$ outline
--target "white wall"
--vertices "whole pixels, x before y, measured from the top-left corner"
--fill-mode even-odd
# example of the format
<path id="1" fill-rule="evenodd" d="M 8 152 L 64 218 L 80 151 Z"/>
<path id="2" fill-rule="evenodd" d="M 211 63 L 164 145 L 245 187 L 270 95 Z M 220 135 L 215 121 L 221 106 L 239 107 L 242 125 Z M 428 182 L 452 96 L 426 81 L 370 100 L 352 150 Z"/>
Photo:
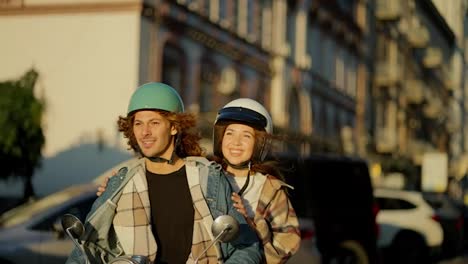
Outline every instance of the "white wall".
<path id="1" fill-rule="evenodd" d="M 46 142 L 43 152 L 44 157 L 43 168 L 35 174 L 34 182 L 45 182 L 51 180 L 64 182 L 52 182 L 53 186 L 42 184 L 44 188 L 37 192 L 42 193 L 53 191 L 61 186 L 90 179 L 110 165 L 119 162 L 129 155 L 119 133 L 116 129 L 116 122 L 118 115 L 125 114 L 129 97 L 138 84 L 139 33 L 140 18 L 139 11 L 120 11 L 111 13 L 96 12 L 84 13 L 22 15 L 0 16 L 0 81 L 17 79 L 33 66 L 38 72 L 40 77 L 35 93 L 44 97 L 47 105 L 44 126 Z M 101 151 L 95 145 L 99 132 L 105 140 L 107 147 Z M 75 149 L 82 149 L 85 145 L 90 147 L 80 155 L 69 155 Z M 67 152 L 70 158 L 64 160 L 58 157 Z M 91 167 L 84 170 L 85 163 Z"/>

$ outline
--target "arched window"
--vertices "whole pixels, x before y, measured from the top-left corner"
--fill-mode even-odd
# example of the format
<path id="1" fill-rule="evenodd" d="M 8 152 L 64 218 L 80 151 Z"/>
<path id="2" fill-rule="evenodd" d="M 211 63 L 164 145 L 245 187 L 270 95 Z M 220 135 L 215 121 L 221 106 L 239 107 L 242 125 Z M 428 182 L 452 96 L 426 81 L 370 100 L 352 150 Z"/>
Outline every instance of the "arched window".
<path id="1" fill-rule="evenodd" d="M 296 12 L 292 6 L 288 6 L 287 11 L 287 24 L 286 26 L 287 30 L 286 35 L 287 41 L 289 44 L 291 51 L 291 56 L 293 59 L 296 55 L 296 52 L 295 47 L 296 47 L 295 43 L 296 33 Z"/>
<path id="2" fill-rule="evenodd" d="M 312 97 L 313 117 L 313 121 L 312 125 L 314 129 L 314 133 L 315 133 L 320 136 L 323 136 L 324 132 L 324 114 L 322 105 L 323 99 L 318 96 L 313 95 Z"/>
<path id="3" fill-rule="evenodd" d="M 300 126 L 301 126 L 300 119 L 301 121 L 300 110 L 300 104 L 298 95 L 294 88 L 293 87 L 293 91 L 290 96 L 288 105 L 289 119 L 288 130 L 292 132 L 299 132 L 301 131 Z M 300 146 L 293 144 L 289 144 L 288 147 L 288 151 L 292 152 L 293 153 L 299 153 L 300 147 Z"/>
<path id="4" fill-rule="evenodd" d="M 260 102 L 262 102 L 265 106 L 270 104 L 270 91 L 269 87 L 270 87 L 268 78 L 263 76 L 259 76 L 258 86 L 257 88 L 256 99 Z"/>
<path id="5" fill-rule="evenodd" d="M 215 104 L 222 106 L 228 102 L 235 99 L 239 98 L 241 96 L 240 91 L 240 87 L 243 81 L 244 81 L 243 76 L 239 75 L 239 70 L 235 66 L 229 65 L 222 68 L 220 75 L 220 82 L 217 88 L 217 92 L 219 96 L 216 99 Z"/>
<path id="6" fill-rule="evenodd" d="M 216 100 L 217 94 L 216 96 L 217 90 L 217 85 L 219 81 L 219 77 L 220 73 L 216 64 L 213 60 L 209 59 L 207 55 L 202 59 L 201 66 L 201 72 L 200 95 L 199 99 L 200 105 L 200 112 L 204 113 L 207 112 L 213 112 L 219 109 L 219 105 L 214 104 Z"/>
<path id="7" fill-rule="evenodd" d="M 335 118 L 335 113 L 333 105 L 329 102 L 324 102 L 324 106 L 325 110 L 324 112 L 325 116 L 325 137 L 330 138 L 334 133 L 334 128 L 333 130 Z"/>
<path id="8" fill-rule="evenodd" d="M 212 53 L 209 52 L 201 58 L 200 85 L 199 97 L 198 100 L 200 113 L 208 114 L 208 117 L 210 117 L 231 100 L 239 98 L 240 95 L 239 90 L 239 85 L 240 79 L 238 71 L 233 66 L 229 65 L 222 67 L 210 57 Z"/>
<path id="9" fill-rule="evenodd" d="M 182 97 L 184 97 L 185 77 L 185 70 L 184 65 L 186 65 L 184 53 L 182 49 L 171 43 L 167 43 L 164 48 L 163 52 L 162 75 L 162 82 L 170 85 L 176 89 L 180 93 Z"/>
<path id="10" fill-rule="evenodd" d="M 301 131 L 300 126 L 300 104 L 298 96 L 296 92 L 294 91 L 291 95 L 289 101 L 289 129 L 293 131 Z"/>

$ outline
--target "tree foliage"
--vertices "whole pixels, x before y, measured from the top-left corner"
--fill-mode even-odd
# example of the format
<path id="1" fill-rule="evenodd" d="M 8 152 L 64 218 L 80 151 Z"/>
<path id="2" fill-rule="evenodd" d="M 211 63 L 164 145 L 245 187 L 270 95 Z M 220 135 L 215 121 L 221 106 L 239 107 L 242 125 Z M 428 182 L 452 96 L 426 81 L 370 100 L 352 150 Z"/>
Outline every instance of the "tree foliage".
<path id="1" fill-rule="evenodd" d="M 24 193 L 24 197 L 28 198 L 34 195 L 32 184 L 32 177 L 35 169 L 39 166 L 42 157 L 41 150 L 45 142 L 41 124 L 44 108 L 44 102 L 34 96 L 34 87 L 39 74 L 34 70 L 30 70 L 22 77 L 16 81 L 12 81 L 0 82 L 0 162 L 1 168 L 0 179 L 6 179 L 12 177 L 19 177 L 23 179 L 25 184 Z"/>

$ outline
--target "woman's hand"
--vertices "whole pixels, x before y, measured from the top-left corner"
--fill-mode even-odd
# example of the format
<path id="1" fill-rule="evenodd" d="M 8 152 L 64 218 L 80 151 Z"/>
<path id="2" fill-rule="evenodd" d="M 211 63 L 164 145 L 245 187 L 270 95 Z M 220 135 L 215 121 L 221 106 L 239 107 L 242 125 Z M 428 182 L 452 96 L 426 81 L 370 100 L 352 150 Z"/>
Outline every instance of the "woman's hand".
<path id="1" fill-rule="evenodd" d="M 237 211 L 247 219 L 248 217 L 246 209 L 243 202 L 242 197 L 237 194 L 238 193 L 233 192 L 231 198 L 232 199 L 234 208 L 236 208 Z"/>
<path id="2" fill-rule="evenodd" d="M 244 205 L 244 201 L 241 196 L 240 197 L 237 193 L 233 192 L 231 198 L 232 199 L 234 208 L 242 215 L 243 215 L 246 220 L 247 224 L 248 224 L 253 228 L 255 229 L 256 227 L 255 222 L 249 217 L 248 216 L 247 211 Z"/>

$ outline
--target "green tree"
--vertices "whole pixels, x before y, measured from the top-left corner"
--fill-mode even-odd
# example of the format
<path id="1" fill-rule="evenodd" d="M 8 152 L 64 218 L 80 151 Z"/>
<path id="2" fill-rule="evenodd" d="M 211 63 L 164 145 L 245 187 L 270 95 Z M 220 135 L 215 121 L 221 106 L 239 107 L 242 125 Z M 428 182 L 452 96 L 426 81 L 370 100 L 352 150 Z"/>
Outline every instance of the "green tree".
<path id="1" fill-rule="evenodd" d="M 34 96 L 34 87 L 39 74 L 33 68 L 17 81 L 12 81 L 0 82 L 0 179 L 5 180 L 12 177 L 18 177 L 22 179 L 24 183 L 24 200 L 35 196 L 32 181 L 32 177 L 36 168 L 40 166 L 42 156 L 41 151 L 45 141 L 42 129 L 41 122 L 44 110 L 44 102 Z"/>

